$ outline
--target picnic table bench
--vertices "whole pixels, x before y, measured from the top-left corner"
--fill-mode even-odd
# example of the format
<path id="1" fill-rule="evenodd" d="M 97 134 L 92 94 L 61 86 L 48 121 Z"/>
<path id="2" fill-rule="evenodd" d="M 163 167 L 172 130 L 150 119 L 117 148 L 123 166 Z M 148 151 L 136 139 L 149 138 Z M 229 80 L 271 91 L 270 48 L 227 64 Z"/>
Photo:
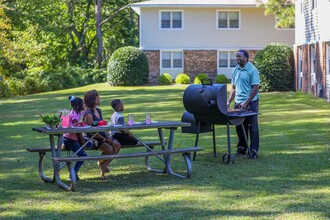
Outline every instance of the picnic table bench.
<path id="1" fill-rule="evenodd" d="M 38 168 L 39 166 L 39 174 L 40 178 L 46 182 L 54 182 L 55 180 L 48 177 L 44 175 L 44 168 L 43 163 L 47 152 L 51 152 L 51 147 L 38 147 L 40 148 L 34 147 L 30 147 L 25 149 L 28 150 L 26 151 L 33 153 L 38 153 L 39 155 Z M 155 146 L 160 145 L 162 144 L 158 141 L 154 141 L 152 142 L 145 142 L 149 147 L 153 149 L 154 147 Z M 144 147 L 144 145 L 138 143 L 134 145 L 122 145 L 121 148 L 127 148 Z M 98 151 L 94 148 L 90 149 L 85 148 L 84 150 L 92 151 Z M 61 151 L 69 151 L 70 153 L 70 150 L 66 148 L 62 148 Z"/>
<path id="2" fill-rule="evenodd" d="M 80 128 L 81 129 L 73 128 L 68 128 L 48 129 L 44 127 L 38 128 L 33 128 L 33 130 L 49 136 L 50 147 L 46 148 L 37 148 L 31 147 L 26 149 L 30 152 L 35 152 L 39 153 L 39 176 L 46 182 L 56 182 L 59 186 L 68 190 L 75 190 L 76 186 L 76 181 L 72 162 L 89 160 L 133 158 L 138 157 L 144 157 L 145 159 L 146 168 L 150 171 L 164 173 L 169 173 L 167 174 L 183 178 L 190 178 L 192 174 L 191 152 L 194 152 L 202 150 L 202 148 L 196 147 L 188 147 L 176 149 L 173 149 L 174 132 L 178 127 L 189 126 L 189 123 L 177 122 L 155 122 L 150 124 L 146 124 L 140 123 L 141 124 L 115 126 Z M 113 130 L 125 131 L 138 140 L 138 144 L 134 145 L 128 145 L 122 146 L 122 148 L 143 147 L 147 150 L 143 152 L 125 153 L 120 152 L 120 154 L 110 155 L 79 157 L 70 156 L 65 158 L 61 156 L 62 147 L 56 147 L 54 137 L 58 137 L 57 146 L 62 146 L 63 133 L 96 133 L 104 131 L 110 131 Z M 131 131 L 139 129 L 157 129 L 158 131 L 159 141 L 146 142 L 142 140 Z M 173 172 L 171 166 L 171 154 L 182 154 L 186 165 L 186 171 L 184 175 Z M 53 162 L 53 178 L 44 175 L 43 166 L 43 162 L 46 152 L 51 152 L 51 158 Z M 60 174 L 60 170 L 66 165 L 71 176 L 71 183 L 68 185 L 61 181 Z M 164 169 L 161 170 L 152 168 L 149 163 L 149 157 L 156 156 L 164 165 Z M 167 144 L 164 139 L 163 129 L 169 129 L 169 136 Z M 158 145 L 161 145 L 161 150 L 154 150 L 154 146 Z"/>

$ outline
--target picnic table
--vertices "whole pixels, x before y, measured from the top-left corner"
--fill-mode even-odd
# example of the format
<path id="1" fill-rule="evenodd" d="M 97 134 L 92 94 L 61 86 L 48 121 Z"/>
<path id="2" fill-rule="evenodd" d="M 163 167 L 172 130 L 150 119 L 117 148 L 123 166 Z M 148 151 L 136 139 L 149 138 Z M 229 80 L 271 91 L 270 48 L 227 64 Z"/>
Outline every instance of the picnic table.
<path id="1" fill-rule="evenodd" d="M 57 185 L 68 190 L 74 190 L 76 186 L 76 182 L 74 167 L 73 163 L 77 161 L 117 159 L 139 157 L 145 157 L 146 168 L 150 171 L 164 173 L 182 178 L 190 178 L 192 173 L 191 152 L 195 152 L 203 149 L 196 147 L 188 147 L 176 149 L 173 149 L 174 133 L 178 127 L 190 126 L 190 123 L 169 121 L 163 122 L 152 122 L 151 124 L 139 123 L 132 125 L 121 125 L 97 127 L 91 127 L 81 128 L 77 127 L 65 128 L 54 128 L 50 129 L 43 127 L 32 128 L 32 130 L 49 136 L 50 148 L 27 148 L 28 151 L 33 152 L 39 152 L 39 174 L 42 180 L 46 182 L 56 182 Z M 135 153 L 122 153 L 111 155 L 80 157 L 74 157 L 78 152 L 74 152 L 70 157 L 62 157 L 62 151 L 61 147 L 64 133 L 89 133 L 108 132 L 114 130 L 121 131 L 125 131 L 138 140 L 138 145 L 124 146 L 122 147 L 130 147 L 141 146 L 143 147 L 138 149 L 147 149 L 143 151 Z M 138 137 L 133 131 L 142 129 L 157 129 L 158 131 L 159 145 L 161 146 L 161 150 L 154 150 L 153 146 L 158 144 L 154 142 L 147 142 Z M 171 167 L 171 154 L 181 153 L 185 161 L 187 171 L 184 175 L 174 172 Z M 53 162 L 53 177 L 49 177 L 44 175 L 42 162 L 47 151 L 51 152 L 51 159 Z M 68 185 L 61 180 L 60 173 L 61 169 L 66 165 L 71 176 L 71 183 Z M 161 170 L 152 168 L 149 163 L 149 157 L 156 156 L 164 165 L 164 169 Z M 169 133 L 168 142 L 165 142 L 163 129 L 168 129 Z M 56 142 L 56 136 L 57 138 L 57 145 Z M 83 149 L 84 145 L 80 148 Z"/>

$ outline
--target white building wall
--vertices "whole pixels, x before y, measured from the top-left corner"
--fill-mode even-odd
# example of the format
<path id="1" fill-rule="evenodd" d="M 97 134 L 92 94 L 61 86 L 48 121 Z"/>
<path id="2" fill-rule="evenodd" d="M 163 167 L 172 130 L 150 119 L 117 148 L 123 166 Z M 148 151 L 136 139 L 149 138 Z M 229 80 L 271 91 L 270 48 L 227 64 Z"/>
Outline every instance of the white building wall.
<path id="1" fill-rule="evenodd" d="M 222 8 L 175 8 L 183 11 L 183 30 L 160 30 L 159 25 L 159 11 L 167 8 L 141 8 L 140 21 L 140 47 L 143 49 L 198 49 L 233 49 L 231 48 L 261 49 L 270 43 L 275 42 L 281 42 L 293 47 L 294 41 L 294 29 L 275 29 L 275 16 L 265 16 L 263 8 L 249 8 L 239 9 L 241 13 L 240 26 L 240 30 L 218 30 L 216 27 L 217 23 L 216 18 L 216 12 Z M 238 10 L 233 8 L 225 10 Z M 175 9 L 171 8 L 170 11 Z"/>
<path id="2" fill-rule="evenodd" d="M 328 0 L 318 0 L 319 4 L 318 11 L 319 9 L 319 18 L 320 36 L 320 41 L 330 41 L 330 23 L 329 25 L 330 17 L 330 1 Z"/>
<path id="3" fill-rule="evenodd" d="M 297 45 L 301 45 L 305 43 L 306 41 L 305 32 L 305 28 L 304 9 L 304 1 L 306 0 L 297 0 L 295 6 L 295 44 Z"/>
<path id="4" fill-rule="evenodd" d="M 330 0 L 317 0 L 317 7 L 312 10 L 312 0 L 297 0 L 296 3 L 296 30 L 295 35 L 296 41 L 296 45 L 308 44 L 309 43 L 314 43 L 317 41 L 330 41 L 330 30 L 329 26 L 330 14 Z"/>

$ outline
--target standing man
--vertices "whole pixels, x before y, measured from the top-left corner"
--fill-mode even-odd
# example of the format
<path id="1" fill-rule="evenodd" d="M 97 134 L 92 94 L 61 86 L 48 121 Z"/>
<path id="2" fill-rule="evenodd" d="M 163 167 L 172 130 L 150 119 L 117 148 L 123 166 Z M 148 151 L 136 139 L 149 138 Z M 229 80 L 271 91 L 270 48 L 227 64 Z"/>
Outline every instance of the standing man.
<path id="1" fill-rule="evenodd" d="M 258 96 L 259 86 L 260 82 L 259 73 L 257 69 L 253 64 L 249 62 L 249 53 L 245 50 L 240 50 L 237 52 L 236 59 L 238 64 L 233 71 L 232 76 L 232 89 L 230 93 L 229 97 L 227 101 L 227 107 L 229 108 L 231 102 L 235 97 L 234 109 L 245 109 L 249 111 L 258 112 L 258 105 L 259 101 Z M 258 119 L 258 115 L 254 116 L 246 117 L 243 123 L 247 136 L 250 136 L 250 148 L 248 152 L 248 158 L 254 159 L 258 159 L 259 140 Z M 246 154 L 249 146 L 246 146 L 242 126 L 236 126 L 236 130 L 239 140 L 237 147 L 237 154 Z"/>

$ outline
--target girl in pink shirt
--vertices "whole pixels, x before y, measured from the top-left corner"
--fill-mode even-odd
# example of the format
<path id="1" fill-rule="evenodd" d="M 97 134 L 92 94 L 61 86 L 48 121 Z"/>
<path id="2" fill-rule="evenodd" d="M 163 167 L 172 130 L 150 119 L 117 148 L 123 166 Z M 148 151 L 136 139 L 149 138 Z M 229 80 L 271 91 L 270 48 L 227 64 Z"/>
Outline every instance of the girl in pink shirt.
<path id="1" fill-rule="evenodd" d="M 80 121 L 81 122 L 83 114 L 84 108 L 84 104 L 82 99 L 78 97 L 70 96 L 69 97 L 72 109 L 69 114 L 70 118 L 70 125 L 76 126 Z M 85 145 L 85 140 L 82 135 L 81 133 L 65 133 L 67 134 L 63 134 L 64 138 L 64 146 L 74 152 L 76 152 L 84 143 Z M 80 169 L 84 162 L 85 161 L 77 161 L 74 168 L 76 175 L 76 180 L 79 180 L 78 173 L 79 169 Z M 82 149 L 76 154 L 80 157 L 85 157 L 87 156 L 86 152 Z M 92 143 L 87 143 L 90 144 Z M 71 180 L 71 175 L 70 178 Z"/>

